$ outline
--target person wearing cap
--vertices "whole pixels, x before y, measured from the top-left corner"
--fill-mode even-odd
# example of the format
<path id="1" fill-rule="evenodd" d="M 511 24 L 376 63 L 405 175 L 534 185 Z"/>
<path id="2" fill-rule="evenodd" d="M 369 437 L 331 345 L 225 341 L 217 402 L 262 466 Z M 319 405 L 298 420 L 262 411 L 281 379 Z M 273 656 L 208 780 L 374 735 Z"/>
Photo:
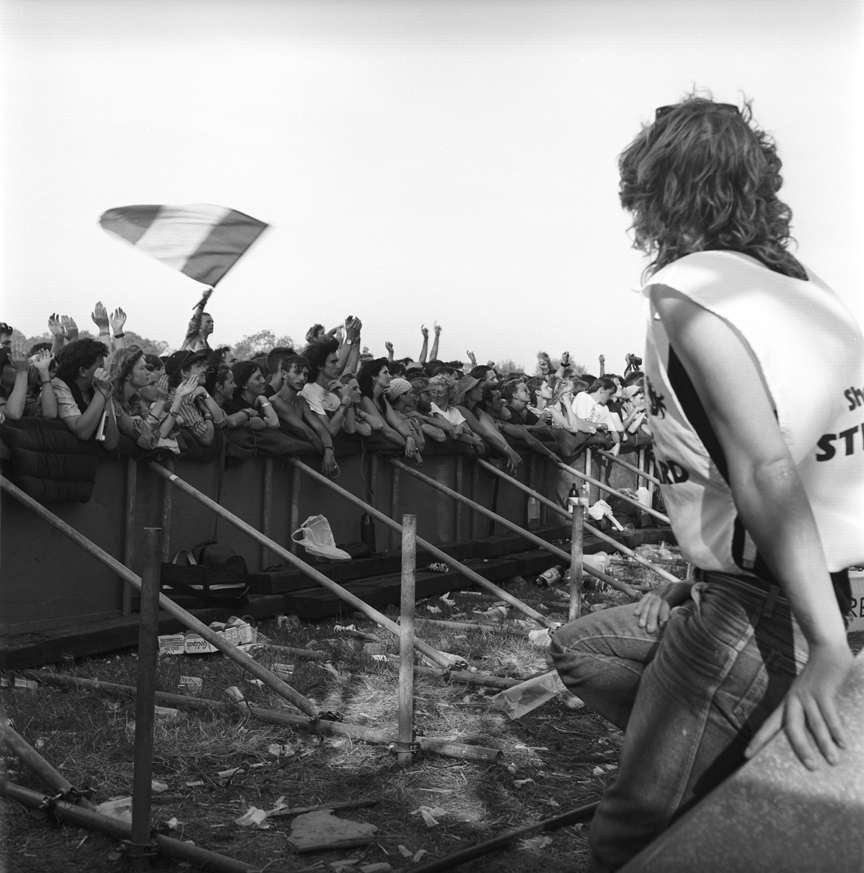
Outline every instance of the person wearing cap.
<path id="1" fill-rule="evenodd" d="M 507 459 L 508 472 L 514 474 L 521 465 L 522 460 L 518 453 L 509 445 L 499 431 L 493 419 L 480 406 L 483 399 L 484 383 L 474 376 L 466 375 L 457 383 L 455 403 L 469 428 L 495 450 Z"/>
<path id="2" fill-rule="evenodd" d="M 864 563 L 864 449 L 845 434 L 861 433 L 862 410 L 848 401 L 848 386 L 864 385 L 864 337 L 859 326 L 836 294 L 788 251 L 791 211 L 778 197 L 781 163 L 773 140 L 753 123 L 751 110 L 695 95 L 660 109 L 619 157 L 621 205 L 631 213 L 634 245 L 653 258 L 644 289 L 647 337 L 644 364 L 650 424 L 663 497 L 677 541 L 696 576 L 649 592 L 637 603 L 585 616 L 553 633 L 549 652 L 566 687 L 625 732 L 617 778 L 601 798 L 589 832 L 592 871 L 618 870 L 780 733 L 798 760 L 785 765 L 830 781 L 830 768 L 849 757 L 847 735 L 835 703 L 854 665 L 843 619 L 852 606 L 848 568 Z M 667 870 L 659 847 L 651 866 Z M 802 390 L 802 373 L 818 391 Z"/>
<path id="3" fill-rule="evenodd" d="M 204 348 L 198 351 L 181 350 L 170 355 L 165 364 L 165 369 L 171 391 L 169 398 L 169 411 L 165 416 L 173 418 L 180 427 L 184 437 L 190 436 L 202 446 L 209 446 L 213 443 L 217 426 L 221 428 L 225 426 L 225 415 L 204 387 L 203 383 L 207 374 L 207 362 L 210 352 Z M 187 395 L 182 396 L 178 406 L 175 402 L 179 385 L 190 381 L 196 383 L 194 390 Z"/>
<path id="4" fill-rule="evenodd" d="M 396 377 L 391 380 L 387 391 L 388 409 L 388 423 L 398 431 L 402 432 L 402 428 L 406 425 L 410 428 L 415 440 L 418 455 L 425 450 L 425 434 L 422 420 L 412 417 L 416 409 L 416 397 L 411 384 L 407 379 Z M 439 431 L 442 439 L 446 439 L 446 435 Z"/>
<path id="5" fill-rule="evenodd" d="M 410 381 L 415 401 L 415 407 L 411 415 L 414 420 L 420 423 L 424 433 L 436 442 L 445 442 L 448 436 L 453 437 L 454 426 L 440 413 L 436 413 L 433 409 L 430 380 L 424 376 L 414 376 Z"/>

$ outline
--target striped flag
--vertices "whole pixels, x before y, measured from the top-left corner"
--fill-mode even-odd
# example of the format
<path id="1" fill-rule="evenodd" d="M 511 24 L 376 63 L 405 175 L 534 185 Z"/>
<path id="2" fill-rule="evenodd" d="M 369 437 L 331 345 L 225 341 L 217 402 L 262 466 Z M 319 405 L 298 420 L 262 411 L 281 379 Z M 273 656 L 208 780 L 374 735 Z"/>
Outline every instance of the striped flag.
<path id="1" fill-rule="evenodd" d="M 230 208 L 204 204 L 187 206 L 137 205 L 109 209 L 100 218 L 100 224 L 108 232 L 130 243 L 142 251 L 198 281 L 214 287 L 265 229 L 267 224 Z"/>

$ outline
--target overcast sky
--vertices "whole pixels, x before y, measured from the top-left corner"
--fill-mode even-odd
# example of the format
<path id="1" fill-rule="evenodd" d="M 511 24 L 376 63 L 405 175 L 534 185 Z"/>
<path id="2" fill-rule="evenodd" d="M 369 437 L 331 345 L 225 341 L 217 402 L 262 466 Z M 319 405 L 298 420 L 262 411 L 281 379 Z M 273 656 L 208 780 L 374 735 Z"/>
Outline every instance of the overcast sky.
<path id="1" fill-rule="evenodd" d="M 860 255 L 862 235 L 862 3 L 857 0 L 806 2 L 598 0 L 594 2 L 365 2 L 90 0 L 2 2 L 3 141 L 2 307 L 0 317 L 31 336 L 43 332 L 50 311 L 68 312 L 86 327 L 95 301 L 127 310 L 130 330 L 178 346 L 201 286 L 104 233 L 97 220 L 106 209 L 125 205 L 215 203 L 251 214 L 272 226 L 218 286 L 209 307 L 217 323 L 213 341 L 230 343 L 266 327 L 300 341 L 312 322 L 333 326 L 352 313 L 364 321 L 363 341 L 377 355 L 391 339 L 399 356 L 419 353 L 421 323 L 443 325 L 441 357 L 511 358 L 532 369 L 538 348 L 557 355 L 564 349 L 593 370 L 602 351 L 609 369 L 622 371 L 624 353 L 642 350 L 644 333 L 637 289 L 646 260 L 629 246 L 627 217 L 617 204 L 617 156 L 658 106 L 676 101 L 696 84 L 726 103 L 752 97 L 755 117 L 778 140 L 799 257 L 864 316 Z"/>

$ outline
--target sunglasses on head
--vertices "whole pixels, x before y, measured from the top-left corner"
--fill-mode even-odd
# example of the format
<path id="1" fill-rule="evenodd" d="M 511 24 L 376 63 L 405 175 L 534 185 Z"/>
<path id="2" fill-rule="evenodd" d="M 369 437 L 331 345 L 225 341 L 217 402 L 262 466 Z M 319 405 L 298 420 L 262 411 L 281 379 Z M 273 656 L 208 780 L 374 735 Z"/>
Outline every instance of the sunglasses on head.
<path id="1" fill-rule="evenodd" d="M 655 110 L 655 121 L 659 120 L 683 104 L 675 104 L 660 107 Z M 718 108 L 728 110 L 740 115 L 740 109 L 732 104 L 718 103 L 712 105 Z"/>

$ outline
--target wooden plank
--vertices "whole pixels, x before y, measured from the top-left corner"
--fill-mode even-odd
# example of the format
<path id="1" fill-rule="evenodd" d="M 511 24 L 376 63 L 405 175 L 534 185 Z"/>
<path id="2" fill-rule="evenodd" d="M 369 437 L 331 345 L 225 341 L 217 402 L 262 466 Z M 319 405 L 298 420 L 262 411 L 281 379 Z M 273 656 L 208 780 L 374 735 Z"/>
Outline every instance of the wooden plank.
<path id="1" fill-rule="evenodd" d="M 138 614 L 101 620 L 88 625 L 63 628 L 37 634 L 28 634 L 17 637 L 7 637 L 0 655 L 0 669 L 11 670 L 37 667 L 59 662 L 62 655 L 69 654 L 77 658 L 101 654 L 138 645 Z M 190 610 L 191 614 L 206 624 L 216 621 L 224 621 L 232 615 L 250 616 L 258 620 L 282 614 L 285 601 L 281 595 L 251 597 L 246 606 L 233 609 L 217 608 Z M 178 620 L 164 613 L 160 613 L 159 635 L 182 632 L 185 628 Z"/>

